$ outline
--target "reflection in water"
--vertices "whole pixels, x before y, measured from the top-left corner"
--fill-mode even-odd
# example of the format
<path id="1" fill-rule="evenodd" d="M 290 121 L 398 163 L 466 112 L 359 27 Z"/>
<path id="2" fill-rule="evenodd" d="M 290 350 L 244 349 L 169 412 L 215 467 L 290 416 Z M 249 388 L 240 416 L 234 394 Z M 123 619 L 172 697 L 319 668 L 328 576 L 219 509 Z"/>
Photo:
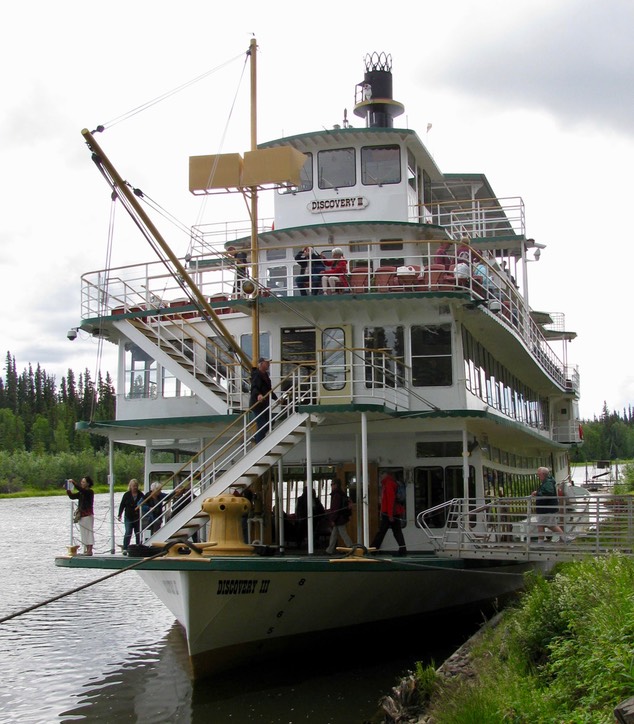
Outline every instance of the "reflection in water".
<path id="1" fill-rule="evenodd" d="M 116 577 L 0 625 L 0 708 L 3 722 L 34 723 L 87 720 L 91 722 L 172 722 L 176 724 L 201 724 L 209 721 L 354 724 L 369 720 L 376 714 L 378 699 L 395 684 L 397 677 L 425 655 L 438 663 L 469 635 L 480 619 L 432 621 L 418 627 L 381 631 L 372 627 L 365 636 L 340 640 L 335 646 L 322 649 L 307 648 L 284 659 L 246 668 L 207 682 L 191 683 L 184 639 L 172 616 L 155 598 L 132 571 Z M 9 545 L 0 561 L 0 578 L 3 582 L 0 616 L 14 612 L 100 577 L 102 571 L 55 568 L 53 557 L 66 551 L 69 503 L 62 497 L 0 501 L 0 526 Z M 107 550 L 107 496 L 97 496 L 97 550 Z"/>

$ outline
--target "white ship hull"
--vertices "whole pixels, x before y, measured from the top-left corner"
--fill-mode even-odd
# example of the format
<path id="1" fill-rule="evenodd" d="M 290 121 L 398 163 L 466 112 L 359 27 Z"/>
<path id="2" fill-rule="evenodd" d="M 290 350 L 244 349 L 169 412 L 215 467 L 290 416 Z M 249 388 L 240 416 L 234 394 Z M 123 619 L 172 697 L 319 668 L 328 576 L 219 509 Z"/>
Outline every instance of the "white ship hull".
<path id="1" fill-rule="evenodd" d="M 196 678 L 234 667 L 257 658 L 269 657 L 278 651 L 299 647 L 307 640 L 316 636 L 324 640 L 339 629 L 349 630 L 369 624 L 378 624 L 486 602 L 517 590 L 523 582 L 523 573 L 534 565 L 512 565 L 490 568 L 464 568 L 461 562 L 442 561 L 429 556 L 409 556 L 406 562 L 389 559 L 356 563 L 332 562 L 325 558 L 306 559 L 292 558 L 279 560 L 229 559 L 212 562 L 213 570 L 185 570 L 185 564 L 174 570 L 143 570 L 139 572 L 143 580 L 171 611 L 185 630 L 194 674 Z"/>

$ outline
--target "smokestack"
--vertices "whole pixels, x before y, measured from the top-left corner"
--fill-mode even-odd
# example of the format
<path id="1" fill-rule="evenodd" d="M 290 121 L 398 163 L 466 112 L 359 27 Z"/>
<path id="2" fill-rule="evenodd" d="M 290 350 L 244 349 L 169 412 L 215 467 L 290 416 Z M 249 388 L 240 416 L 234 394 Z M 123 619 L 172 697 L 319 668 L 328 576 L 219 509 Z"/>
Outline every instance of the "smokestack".
<path id="1" fill-rule="evenodd" d="M 390 54 L 374 52 L 365 56 L 365 70 L 363 83 L 357 84 L 355 91 L 355 101 L 354 114 L 366 120 L 366 128 L 393 128 L 393 119 L 404 112 L 404 106 L 392 98 L 392 59 Z"/>

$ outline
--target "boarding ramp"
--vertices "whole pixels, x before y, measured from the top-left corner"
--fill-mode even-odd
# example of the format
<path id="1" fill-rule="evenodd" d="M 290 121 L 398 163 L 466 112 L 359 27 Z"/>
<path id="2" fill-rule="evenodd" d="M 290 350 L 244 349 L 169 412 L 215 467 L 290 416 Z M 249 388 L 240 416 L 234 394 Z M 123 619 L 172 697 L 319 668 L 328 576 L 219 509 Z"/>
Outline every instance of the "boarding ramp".
<path id="1" fill-rule="evenodd" d="M 540 535 L 535 496 L 508 498 L 456 498 L 422 512 L 417 516 L 417 525 L 425 531 L 438 557 L 523 561 L 549 560 L 557 562 L 611 554 L 616 552 L 630 556 L 634 555 L 634 497 L 626 495 L 593 495 L 584 490 L 582 495 L 560 495 L 556 520 L 563 533 L 563 537 L 547 529 Z M 437 526 L 442 519 L 445 525 Z"/>

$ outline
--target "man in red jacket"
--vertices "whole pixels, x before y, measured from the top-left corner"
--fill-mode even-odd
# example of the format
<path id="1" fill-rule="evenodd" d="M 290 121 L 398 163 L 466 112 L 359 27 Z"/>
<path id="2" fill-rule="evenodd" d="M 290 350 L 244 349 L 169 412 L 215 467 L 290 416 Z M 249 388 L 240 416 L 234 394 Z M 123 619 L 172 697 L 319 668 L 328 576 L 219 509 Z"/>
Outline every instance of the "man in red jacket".
<path id="1" fill-rule="evenodd" d="M 398 485 L 396 481 L 388 472 L 383 472 L 381 479 L 382 492 L 381 503 L 381 516 L 380 527 L 371 544 L 371 548 L 381 549 L 380 548 L 388 529 L 391 529 L 398 544 L 399 548 L 398 555 L 403 556 L 407 555 L 406 547 L 401 525 L 401 519 L 404 515 L 405 511 L 403 505 L 397 501 L 397 493 Z"/>

